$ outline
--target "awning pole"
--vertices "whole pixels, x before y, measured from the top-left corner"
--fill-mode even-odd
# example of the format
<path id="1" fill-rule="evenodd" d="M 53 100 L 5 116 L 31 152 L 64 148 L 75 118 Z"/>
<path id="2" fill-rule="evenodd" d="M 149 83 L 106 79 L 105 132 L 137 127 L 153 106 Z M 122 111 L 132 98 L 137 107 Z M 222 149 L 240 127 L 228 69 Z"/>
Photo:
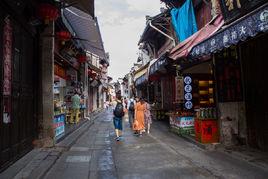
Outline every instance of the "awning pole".
<path id="1" fill-rule="evenodd" d="M 172 40 L 173 44 L 174 47 L 175 45 L 175 39 L 170 36 L 159 29 L 153 25 L 152 24 L 151 20 L 149 20 L 149 26 L 151 27 L 163 35 Z"/>

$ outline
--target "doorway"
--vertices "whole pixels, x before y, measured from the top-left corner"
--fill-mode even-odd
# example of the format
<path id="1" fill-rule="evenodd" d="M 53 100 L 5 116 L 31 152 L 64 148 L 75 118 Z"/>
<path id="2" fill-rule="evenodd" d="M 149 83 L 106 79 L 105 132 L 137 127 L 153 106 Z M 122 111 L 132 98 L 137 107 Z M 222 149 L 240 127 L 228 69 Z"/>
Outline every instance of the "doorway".
<path id="1" fill-rule="evenodd" d="M 36 60 L 35 55 L 37 45 L 35 43 L 35 37 L 23 26 L 11 16 L 9 18 L 0 6 L 1 11 L 0 14 L 0 56 L 1 60 L 0 67 L 1 74 L 0 75 L 1 106 L 0 117 L 0 169 L 5 167 L 32 149 L 32 142 L 37 132 L 37 121 L 35 116 L 36 108 L 36 88 L 35 84 L 37 77 Z M 7 74 L 4 73 L 7 71 L 4 60 L 9 52 L 5 52 L 7 40 L 8 39 L 6 35 L 7 17 L 8 17 L 9 24 L 10 42 L 12 42 L 8 47 L 10 50 L 10 70 L 8 73 L 10 76 L 10 93 L 4 92 L 3 85 L 8 82 L 5 81 Z M 6 117 L 8 113 L 8 118 Z"/>
<path id="2" fill-rule="evenodd" d="M 247 122 L 248 142 L 250 146 L 266 151 L 268 151 L 268 109 L 267 111 L 268 103 L 268 88 L 267 84 L 268 80 L 268 76 L 266 72 L 268 64 L 267 56 L 268 48 L 267 44 L 268 38 L 268 34 L 266 33 L 241 45 L 241 59 L 243 75 L 244 79 L 245 95 Z"/>

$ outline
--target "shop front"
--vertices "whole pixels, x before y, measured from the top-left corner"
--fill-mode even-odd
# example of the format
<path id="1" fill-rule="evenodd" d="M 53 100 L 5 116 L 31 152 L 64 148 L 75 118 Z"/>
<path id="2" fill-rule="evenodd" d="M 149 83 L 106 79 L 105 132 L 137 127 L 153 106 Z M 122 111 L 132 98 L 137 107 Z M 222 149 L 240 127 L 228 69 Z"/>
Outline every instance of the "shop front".
<path id="1" fill-rule="evenodd" d="M 226 28 L 220 30 L 215 34 L 204 41 L 193 47 L 189 55 L 192 59 L 199 60 L 208 55 L 214 53 L 215 70 L 217 93 L 218 118 L 221 129 L 221 142 L 226 145 L 247 144 L 252 147 L 267 151 L 268 146 L 267 123 L 267 115 L 265 107 L 267 104 L 267 96 L 265 92 L 267 89 L 264 83 L 267 75 L 265 75 L 267 46 L 263 44 L 267 41 L 268 21 L 268 3 L 263 5 L 251 12 L 227 25 Z M 226 17 L 232 17 L 225 14 Z"/>
<path id="2" fill-rule="evenodd" d="M 218 142 L 219 138 L 218 123 L 216 116 L 215 91 L 215 82 L 213 72 L 213 65 L 212 60 L 208 60 L 204 62 L 199 64 L 189 66 L 181 69 L 176 78 L 175 82 L 176 86 L 175 90 L 176 94 L 175 103 L 176 108 L 170 114 L 170 124 L 173 131 L 181 135 L 188 135 L 195 138 L 198 141 L 204 143 L 209 143 Z"/>
<path id="3" fill-rule="evenodd" d="M 168 119 L 167 112 L 173 108 L 174 90 L 174 78 L 172 72 L 168 72 L 166 67 L 169 63 L 168 59 L 166 57 L 166 53 L 159 58 L 151 61 L 149 65 L 148 75 L 149 75 L 148 81 L 149 101 L 152 105 L 151 109 L 152 111 L 153 118 L 157 120 L 163 120 Z"/>
<path id="4" fill-rule="evenodd" d="M 208 38 L 217 32 L 221 28 L 224 23 L 222 15 L 218 15 L 202 28 L 184 41 L 176 46 L 167 56 L 173 60 L 176 68 L 175 85 L 175 92 L 174 109 L 169 113 L 171 126 L 173 131 L 179 134 L 194 137 L 200 142 L 207 143 L 218 142 L 219 138 L 218 123 L 216 115 L 215 85 L 215 81 L 213 69 L 213 63 L 212 58 L 208 56 L 204 57 L 199 61 L 189 59 L 188 56 L 194 46 L 203 40 Z M 202 52 L 205 49 L 201 49 Z"/>
<path id="5" fill-rule="evenodd" d="M 77 61 L 74 66 L 69 63 L 64 57 L 57 53 L 55 53 L 54 74 L 54 83 L 53 87 L 54 99 L 54 119 L 55 139 L 58 140 L 71 130 L 73 124 L 78 123 L 83 119 L 83 112 L 81 107 L 78 116 L 78 120 L 74 118 L 76 118 L 74 114 L 72 114 L 73 109 L 72 108 L 72 102 L 71 98 L 77 91 L 81 99 L 81 105 L 83 101 L 83 94 L 84 88 L 79 76 L 80 75 L 78 63 Z M 72 58 L 73 61 L 76 61 L 76 58 Z"/>

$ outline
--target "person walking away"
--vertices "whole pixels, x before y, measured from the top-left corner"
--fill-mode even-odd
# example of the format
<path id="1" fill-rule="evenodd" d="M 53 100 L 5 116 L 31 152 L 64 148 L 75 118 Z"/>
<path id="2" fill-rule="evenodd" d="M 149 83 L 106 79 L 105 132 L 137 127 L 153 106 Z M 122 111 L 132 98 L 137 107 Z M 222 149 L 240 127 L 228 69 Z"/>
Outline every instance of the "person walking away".
<path id="1" fill-rule="evenodd" d="M 122 125 L 122 119 L 124 115 L 124 108 L 121 97 L 119 96 L 116 101 L 116 104 L 113 112 L 114 116 L 113 120 L 115 129 L 116 136 L 116 140 L 119 141 L 121 139 L 122 135 L 123 126 Z"/>
<path id="2" fill-rule="evenodd" d="M 137 98 L 137 102 L 135 106 L 135 112 L 134 117 L 135 117 L 133 125 L 133 130 L 134 130 L 140 135 L 138 136 L 142 136 L 142 132 L 145 128 L 144 124 L 144 120 L 145 104 L 143 100 L 144 99 L 141 99 Z"/>
<path id="3" fill-rule="evenodd" d="M 80 112 L 81 116 L 80 114 L 81 118 L 83 118 L 81 117 L 86 118 L 85 109 L 86 111 L 86 106 L 85 101 L 86 103 L 85 98 L 85 97 L 86 96 L 82 95 L 81 95 L 80 99 L 81 97 L 80 102 Z"/>
<path id="4" fill-rule="evenodd" d="M 149 102 L 145 100 L 145 123 L 148 135 L 150 132 L 150 127 L 152 123 L 151 108 L 149 103 L 147 103 Z"/>
<path id="5" fill-rule="evenodd" d="M 72 106 L 71 118 L 70 123 L 77 123 L 78 123 L 80 119 L 79 120 L 80 106 L 81 100 L 80 96 L 79 96 L 77 91 L 76 90 L 74 94 L 71 98 Z M 75 118 L 75 122 L 74 121 L 74 116 Z"/>
<path id="6" fill-rule="evenodd" d="M 129 101 L 127 107 L 128 105 L 128 115 L 130 128 L 134 127 L 133 126 L 133 121 L 134 117 L 135 107 L 134 99 L 132 97 Z"/>
<path id="7" fill-rule="evenodd" d="M 128 101 L 126 97 L 124 99 L 124 106 L 126 110 L 128 107 Z"/>

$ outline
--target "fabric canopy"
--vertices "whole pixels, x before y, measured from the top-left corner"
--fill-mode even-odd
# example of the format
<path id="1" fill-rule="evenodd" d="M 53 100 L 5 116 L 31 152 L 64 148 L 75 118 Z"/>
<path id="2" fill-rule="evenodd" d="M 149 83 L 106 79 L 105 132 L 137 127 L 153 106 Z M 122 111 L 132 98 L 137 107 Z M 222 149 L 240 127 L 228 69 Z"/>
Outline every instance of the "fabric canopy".
<path id="1" fill-rule="evenodd" d="M 170 58 L 174 60 L 176 60 L 180 58 L 184 58 L 187 57 L 193 47 L 202 41 L 213 35 L 215 33 L 223 26 L 224 22 L 222 15 L 219 15 L 211 21 L 202 28 L 200 30 L 190 37 L 183 42 L 179 44 L 174 48 L 171 51 L 168 56 Z"/>
<path id="2" fill-rule="evenodd" d="M 75 36 L 80 42 L 83 46 L 85 50 L 98 56 L 102 59 L 106 59 L 105 51 L 103 46 L 102 39 L 99 28 L 97 18 L 93 19 L 90 15 L 74 7 L 68 7 L 70 8 L 65 8 L 63 11 L 64 16 L 69 24 L 71 25 L 66 27 L 73 28 L 69 31 L 74 31 L 76 36 Z"/>
<path id="3" fill-rule="evenodd" d="M 177 8 L 173 8 L 170 13 L 171 13 L 173 27 L 174 27 L 176 34 L 180 42 L 182 42 L 197 31 L 197 25 L 195 17 L 194 12 L 192 1 L 193 0 L 186 0 L 186 1 L 181 7 Z"/>
<path id="4" fill-rule="evenodd" d="M 75 7 L 85 12 L 90 14 L 93 18 L 95 16 L 94 13 L 94 0 L 81 0 L 77 1 L 71 0 L 65 0 L 65 3 L 66 1 L 69 5 L 70 4 Z"/>

